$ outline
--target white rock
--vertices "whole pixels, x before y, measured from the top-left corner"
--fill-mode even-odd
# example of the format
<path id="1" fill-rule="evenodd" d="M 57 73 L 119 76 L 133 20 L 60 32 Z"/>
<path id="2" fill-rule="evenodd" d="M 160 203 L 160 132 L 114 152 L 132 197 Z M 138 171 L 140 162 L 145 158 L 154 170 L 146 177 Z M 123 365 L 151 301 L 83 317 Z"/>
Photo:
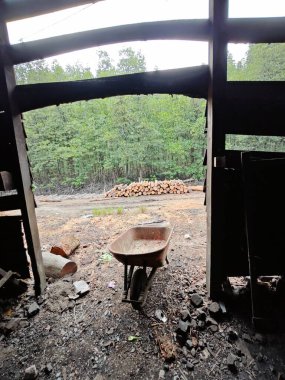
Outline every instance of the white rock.
<path id="1" fill-rule="evenodd" d="M 36 379 L 38 375 L 38 372 L 35 365 L 33 365 L 25 369 L 24 380 L 29 380 Z"/>
<path id="2" fill-rule="evenodd" d="M 80 281 L 76 281 L 73 283 L 75 290 L 76 294 L 82 296 L 86 294 L 90 291 L 90 288 L 88 284 L 83 280 L 78 280 Z"/>

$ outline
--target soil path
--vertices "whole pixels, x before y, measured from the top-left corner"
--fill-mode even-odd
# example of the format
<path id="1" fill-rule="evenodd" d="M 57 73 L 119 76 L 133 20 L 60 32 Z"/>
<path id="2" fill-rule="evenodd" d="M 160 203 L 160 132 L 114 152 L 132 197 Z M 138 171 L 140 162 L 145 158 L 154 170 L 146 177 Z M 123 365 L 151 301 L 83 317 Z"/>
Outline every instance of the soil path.
<path id="1" fill-rule="evenodd" d="M 268 345 L 260 345 L 252 331 L 242 322 L 232 317 L 219 322 L 218 328 L 212 328 L 201 323 L 203 313 L 208 315 L 208 306 L 211 302 L 207 297 L 205 281 L 206 233 L 206 213 L 204 203 L 204 194 L 199 191 L 183 195 L 172 195 L 111 199 L 93 195 L 73 197 L 37 197 L 37 214 L 42 246 L 47 250 L 65 234 L 74 234 L 80 241 L 80 246 L 71 258 L 78 263 L 78 272 L 71 277 L 55 281 L 50 279 L 46 293 L 40 301 L 40 312 L 31 318 L 27 318 L 26 309 L 34 300 L 33 293 L 29 292 L 23 296 L 15 307 L 3 308 L 2 319 L 5 323 L 12 320 L 20 321 L 12 333 L 3 335 L 0 341 L 0 379 L 22 379 L 26 368 L 34 364 L 39 372 L 39 378 L 63 380 L 70 379 L 90 380 L 115 379 L 176 379 L 276 379 L 279 372 L 285 371 L 282 356 L 282 336 L 274 340 L 274 354 L 269 353 Z M 130 305 L 121 302 L 123 283 L 123 266 L 108 253 L 108 244 L 120 234 L 136 224 L 164 219 L 174 226 L 168 265 L 158 270 L 144 312 L 134 311 Z M 176 331 L 183 310 L 189 310 L 191 317 L 191 331 L 186 344 L 178 341 Z M 85 280 L 90 285 L 90 293 L 76 300 L 72 299 L 74 280 Z M 164 361 L 166 341 L 173 350 L 175 361 L 168 363 Z M 228 328 L 237 329 L 238 341 L 228 342 Z M 203 299 L 201 307 L 196 309 L 190 300 L 195 294 Z M 235 355 L 234 374 L 227 362 L 229 353 Z M 167 317 L 167 322 L 162 322 L 155 316 L 158 309 Z M 108 215 L 97 216 L 103 208 Z M 247 333 L 248 339 L 241 337 Z"/>

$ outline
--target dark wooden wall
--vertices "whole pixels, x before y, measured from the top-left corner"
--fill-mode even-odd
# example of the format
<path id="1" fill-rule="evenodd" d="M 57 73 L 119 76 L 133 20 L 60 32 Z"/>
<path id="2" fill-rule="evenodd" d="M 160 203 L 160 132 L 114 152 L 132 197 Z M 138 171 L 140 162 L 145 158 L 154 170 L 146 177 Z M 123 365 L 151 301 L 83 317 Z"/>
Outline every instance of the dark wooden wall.
<path id="1" fill-rule="evenodd" d="M 227 81 L 227 43 L 250 42 L 256 43 L 285 42 L 285 18 L 247 19 L 228 19 L 228 0 L 209 0 L 209 19 L 201 20 L 184 20 L 152 22 L 114 27 L 77 33 L 45 39 L 40 41 L 22 43 L 10 46 L 7 34 L 6 22 L 88 3 L 88 1 L 70 0 L 1 0 L 0 5 L 0 118 L 1 123 L 0 138 L 0 171 L 11 171 L 17 194 L 5 199 L 0 199 L 0 210 L 16 208 L 21 210 L 29 252 L 32 262 L 37 288 L 42 291 L 45 285 L 40 246 L 31 187 L 31 179 L 26 149 L 24 129 L 21 120 L 21 112 L 51 105 L 74 101 L 128 94 L 173 93 L 208 99 L 207 116 L 207 233 L 208 242 L 207 251 L 207 284 L 210 295 L 214 296 L 228 271 L 224 259 L 229 234 L 226 230 L 228 205 L 225 201 L 228 190 L 237 178 L 231 178 L 225 173 L 231 156 L 225 149 L 225 134 L 285 135 L 285 126 L 282 122 L 285 105 L 285 82 L 242 82 L 232 83 Z M 178 39 L 202 41 L 209 41 L 209 65 L 199 67 L 138 74 L 74 82 L 40 84 L 16 86 L 13 70 L 13 65 L 79 49 L 121 42 L 153 39 Z"/>

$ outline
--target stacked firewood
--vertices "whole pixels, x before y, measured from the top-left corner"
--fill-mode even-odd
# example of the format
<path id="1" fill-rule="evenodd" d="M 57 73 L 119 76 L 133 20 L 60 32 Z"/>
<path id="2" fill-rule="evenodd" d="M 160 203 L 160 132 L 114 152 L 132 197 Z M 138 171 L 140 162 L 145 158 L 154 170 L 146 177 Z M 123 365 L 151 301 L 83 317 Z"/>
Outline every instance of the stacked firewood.
<path id="1" fill-rule="evenodd" d="M 181 194 L 188 193 L 190 190 L 189 186 L 185 185 L 182 180 L 167 180 L 163 181 L 149 181 L 135 182 L 128 185 L 117 185 L 105 194 L 106 197 L 126 197 L 148 195 L 173 194 Z"/>

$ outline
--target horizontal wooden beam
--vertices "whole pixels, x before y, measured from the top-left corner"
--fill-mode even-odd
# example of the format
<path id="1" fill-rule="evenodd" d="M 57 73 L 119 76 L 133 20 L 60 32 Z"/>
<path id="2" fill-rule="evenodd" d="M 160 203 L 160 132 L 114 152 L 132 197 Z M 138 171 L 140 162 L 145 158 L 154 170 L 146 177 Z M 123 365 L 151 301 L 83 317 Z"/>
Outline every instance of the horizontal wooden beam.
<path id="1" fill-rule="evenodd" d="M 211 23 L 208 19 L 201 19 L 197 20 L 178 20 L 151 22 L 118 26 L 75 33 L 12 45 L 7 47 L 9 55 L 13 64 L 17 64 L 45 58 L 77 50 L 111 44 L 134 41 L 159 40 L 183 40 L 208 41 L 212 30 Z M 273 42 L 285 42 L 285 18 L 256 18 L 254 19 L 228 19 L 226 24 L 225 31 L 226 38 L 228 42 L 242 43 L 245 42 Z"/>
<path id="2" fill-rule="evenodd" d="M 21 19 L 40 15 L 65 9 L 90 3 L 95 3 L 102 0 L 2 0 L 3 14 L 3 19 L 8 22 L 9 21 L 15 21 Z"/>
<path id="3" fill-rule="evenodd" d="M 173 21 L 169 21 L 149 22 L 119 26 L 104 28 L 70 34 L 44 39 L 12 45 L 8 48 L 9 54 L 13 63 L 18 64 L 61 54 L 77 50 L 93 47 L 117 43 L 133 41 L 160 40 L 193 40 L 206 41 L 209 37 L 210 29 L 210 24 L 208 20 L 177 20 Z"/>
<path id="4" fill-rule="evenodd" d="M 48 83 L 16 86 L 14 97 L 18 103 L 20 111 L 23 112 L 52 105 L 57 105 L 64 103 L 123 95 L 129 95 L 152 94 L 156 93 L 179 94 L 187 95 L 196 98 L 206 98 L 207 94 L 209 77 L 208 66 L 207 65 L 187 68 L 125 75 L 79 81 Z"/>
<path id="5" fill-rule="evenodd" d="M 280 103 L 280 104 L 285 102 L 285 81 L 228 81 L 226 88 L 226 97 L 234 102 L 242 100 L 249 103 L 249 106 L 253 102 L 276 103 Z"/>
<path id="6" fill-rule="evenodd" d="M 226 93 L 226 101 L 224 109 L 226 129 L 225 133 L 230 134 L 253 135 L 276 136 L 285 136 L 285 124 L 281 122 L 284 118 L 285 100 L 285 82 L 228 82 Z"/>
<path id="7" fill-rule="evenodd" d="M 285 17 L 273 17 L 271 18 L 239 18 L 237 19 L 231 18 L 227 20 L 225 30 L 228 42 L 241 43 L 274 43 L 285 42 Z"/>

